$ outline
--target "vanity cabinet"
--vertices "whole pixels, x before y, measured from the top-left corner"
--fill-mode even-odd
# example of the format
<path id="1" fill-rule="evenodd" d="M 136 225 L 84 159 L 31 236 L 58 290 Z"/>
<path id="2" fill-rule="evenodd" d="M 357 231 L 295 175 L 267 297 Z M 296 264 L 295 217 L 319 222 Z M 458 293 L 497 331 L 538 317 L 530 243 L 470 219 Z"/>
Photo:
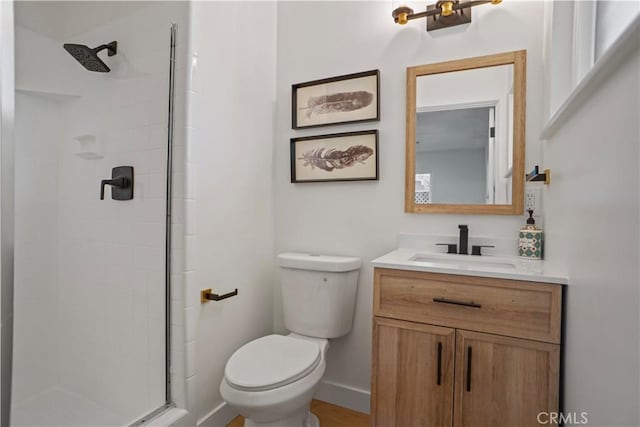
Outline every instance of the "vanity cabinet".
<path id="1" fill-rule="evenodd" d="M 454 421 L 454 426 L 540 426 L 536 418 L 540 412 L 558 412 L 559 364 L 559 345 L 461 330 L 456 330 L 456 371 Z M 414 425 L 439 425 L 427 423 Z"/>
<path id="2" fill-rule="evenodd" d="M 374 345 L 373 372 L 376 389 L 374 404 L 375 410 L 373 426 L 396 426 L 400 427 L 421 426 L 451 425 L 453 404 L 454 372 L 455 329 L 423 324 L 375 317 L 374 322 Z"/>
<path id="3" fill-rule="evenodd" d="M 508 425 L 523 427 L 540 425 L 537 420 L 538 413 L 558 411 L 559 395 L 560 333 L 562 285 L 468 276 L 376 268 L 374 275 L 374 298 L 371 425 L 376 427 L 461 426 L 485 426 Z"/>

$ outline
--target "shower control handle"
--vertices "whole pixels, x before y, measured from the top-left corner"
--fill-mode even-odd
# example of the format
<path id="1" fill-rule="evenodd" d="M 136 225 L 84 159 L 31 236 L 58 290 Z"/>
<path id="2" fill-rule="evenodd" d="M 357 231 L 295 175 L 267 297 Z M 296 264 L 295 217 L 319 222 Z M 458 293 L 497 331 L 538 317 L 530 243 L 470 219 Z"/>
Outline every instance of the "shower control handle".
<path id="1" fill-rule="evenodd" d="M 126 178 L 124 177 L 118 177 L 118 178 L 103 180 L 101 182 L 100 199 L 104 201 L 104 195 L 105 185 L 109 185 L 120 188 L 124 188 L 128 186 L 128 182 Z"/>
<path id="2" fill-rule="evenodd" d="M 101 181 L 100 190 L 100 200 L 104 200 L 105 185 L 109 185 L 112 186 L 111 195 L 113 200 L 129 200 L 133 199 L 133 167 L 129 166 L 120 166 L 112 169 L 112 178 L 103 180 Z"/>

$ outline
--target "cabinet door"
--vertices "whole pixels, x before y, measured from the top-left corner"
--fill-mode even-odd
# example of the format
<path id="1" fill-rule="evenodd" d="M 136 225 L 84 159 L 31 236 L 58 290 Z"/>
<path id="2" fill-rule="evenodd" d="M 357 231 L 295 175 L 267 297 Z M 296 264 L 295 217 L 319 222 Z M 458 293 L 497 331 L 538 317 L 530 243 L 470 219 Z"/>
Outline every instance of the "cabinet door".
<path id="1" fill-rule="evenodd" d="M 460 330 L 456 330 L 456 360 L 454 418 L 454 427 L 507 426 L 540 426 L 536 418 L 540 412 L 553 412 L 558 410 L 559 366 L 559 345 Z"/>
<path id="2" fill-rule="evenodd" d="M 374 321 L 372 373 L 372 410 L 371 425 L 379 427 L 416 427 L 427 426 L 432 427 L 451 426 L 452 418 L 455 329 L 375 317 Z"/>

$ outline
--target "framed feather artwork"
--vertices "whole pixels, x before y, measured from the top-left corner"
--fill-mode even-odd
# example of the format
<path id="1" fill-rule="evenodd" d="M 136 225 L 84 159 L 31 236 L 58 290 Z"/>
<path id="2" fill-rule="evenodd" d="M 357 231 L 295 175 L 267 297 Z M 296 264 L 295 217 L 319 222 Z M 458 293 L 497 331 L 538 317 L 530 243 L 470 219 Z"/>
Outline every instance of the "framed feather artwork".
<path id="1" fill-rule="evenodd" d="M 373 180 L 378 180 L 378 130 L 353 132 L 296 138 L 290 139 L 291 183 L 338 181 Z"/>
<path id="2" fill-rule="evenodd" d="M 316 127 L 337 124 L 379 120 L 379 70 L 368 71 L 302 83 L 292 85 L 292 128 L 296 129 Z"/>

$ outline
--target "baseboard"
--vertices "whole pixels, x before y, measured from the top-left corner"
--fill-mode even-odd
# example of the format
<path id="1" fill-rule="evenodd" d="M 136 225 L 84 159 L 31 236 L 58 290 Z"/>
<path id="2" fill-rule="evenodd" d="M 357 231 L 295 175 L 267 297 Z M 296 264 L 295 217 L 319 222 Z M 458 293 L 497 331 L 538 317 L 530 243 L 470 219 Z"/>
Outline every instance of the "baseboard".
<path id="1" fill-rule="evenodd" d="M 208 414 L 199 420 L 198 419 L 197 426 L 200 427 L 224 427 L 231 422 L 234 418 L 238 416 L 238 413 L 233 410 L 230 406 L 223 402 Z"/>
<path id="2" fill-rule="evenodd" d="M 370 392 L 368 391 L 329 381 L 321 381 L 316 392 L 315 397 L 317 399 L 360 412 L 368 414 L 370 413 Z"/>
<path id="3" fill-rule="evenodd" d="M 370 413 L 370 394 L 368 391 L 329 381 L 321 381 L 316 392 L 315 397 L 317 399 L 356 411 L 366 413 Z M 223 402 L 208 414 L 202 418 L 197 423 L 197 427 L 224 427 L 234 419 L 238 414 L 228 405 Z"/>

